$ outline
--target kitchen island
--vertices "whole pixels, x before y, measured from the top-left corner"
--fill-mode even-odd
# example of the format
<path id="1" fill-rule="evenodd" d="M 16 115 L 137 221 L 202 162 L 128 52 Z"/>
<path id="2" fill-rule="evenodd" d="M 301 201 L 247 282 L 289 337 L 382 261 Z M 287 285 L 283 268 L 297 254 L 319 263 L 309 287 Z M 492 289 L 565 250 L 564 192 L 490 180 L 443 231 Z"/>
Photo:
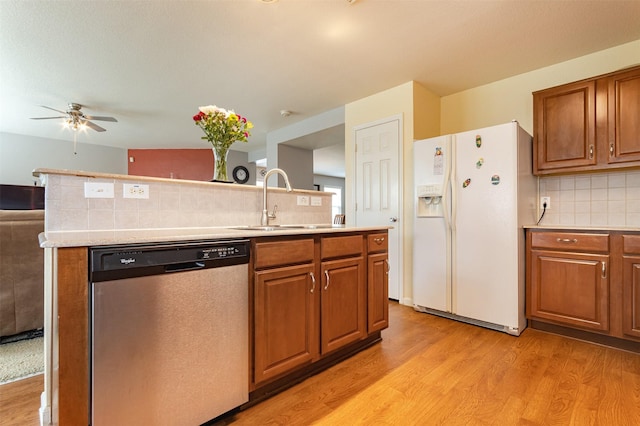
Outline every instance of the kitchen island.
<path id="1" fill-rule="evenodd" d="M 380 340 L 380 331 L 388 326 L 387 271 L 387 226 L 369 227 L 334 226 L 330 224 L 330 195 L 311 191 L 295 191 L 292 195 L 276 188 L 271 196 L 279 204 L 277 224 L 267 230 L 256 228 L 259 211 L 247 211 L 247 205 L 260 206 L 259 188 L 196 182 L 180 182 L 164 179 L 92 174 L 81 172 L 37 170 L 35 174 L 44 178 L 49 193 L 45 231 L 40 237 L 45 253 L 45 331 L 45 391 L 42 398 L 41 424 L 86 424 L 91 417 L 90 394 L 91 306 L 89 295 L 89 255 L 91 248 L 124 245 L 227 241 L 249 238 L 251 248 L 248 281 L 249 354 L 248 359 L 250 404 L 337 362 Z M 126 182 L 144 186 L 151 199 L 156 192 L 179 201 L 174 212 L 162 198 L 145 205 L 146 200 L 119 198 L 95 199 L 86 197 L 86 182 L 95 183 L 114 183 L 114 194 L 123 193 Z M 173 228 L 170 221 L 165 221 L 166 226 L 144 227 L 145 215 L 158 213 L 153 206 L 176 219 Z M 200 216 L 190 213 L 214 191 L 210 207 L 223 195 L 225 209 L 198 208 L 203 212 Z M 300 193 L 318 198 L 313 206 L 295 207 L 295 199 Z M 118 227 L 119 216 L 132 220 L 131 211 L 136 211 L 137 227 Z M 93 218 L 108 217 L 109 229 L 101 229 Z M 184 215 L 197 225 L 215 223 L 220 226 L 185 226 Z M 185 207 L 183 200 L 192 200 L 196 206 Z M 249 218 L 238 224 L 238 217 Z M 285 319 L 280 313 L 284 311 L 289 314 Z M 70 211 L 70 204 L 80 211 Z"/>

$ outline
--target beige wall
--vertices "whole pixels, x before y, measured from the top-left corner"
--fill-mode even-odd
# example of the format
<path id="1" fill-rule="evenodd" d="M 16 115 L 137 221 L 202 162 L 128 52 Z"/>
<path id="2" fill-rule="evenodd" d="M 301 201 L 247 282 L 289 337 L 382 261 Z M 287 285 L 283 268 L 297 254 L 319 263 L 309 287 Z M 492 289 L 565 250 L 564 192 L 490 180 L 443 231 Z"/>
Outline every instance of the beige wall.
<path id="1" fill-rule="evenodd" d="M 499 124 L 516 119 L 527 132 L 533 135 L 533 109 L 532 92 L 599 75 L 640 64 L 640 40 L 639 40 L 489 84 L 444 97 L 441 101 L 441 134 L 449 134 Z M 605 172 L 590 176 L 541 177 L 539 181 L 540 196 L 550 196 L 552 208 L 547 211 L 541 224 L 575 226 L 637 226 L 640 222 L 640 202 L 636 193 L 638 186 L 638 174 L 633 172 Z"/>
<path id="2" fill-rule="evenodd" d="M 532 92 L 538 90 L 610 72 L 640 63 L 640 39 L 632 42 L 602 51 L 440 98 L 418 83 L 409 82 L 346 105 L 345 110 L 346 186 L 347 218 L 353 218 L 355 201 L 354 182 L 355 174 L 354 127 L 398 114 L 403 116 L 403 187 L 404 211 L 401 215 L 404 229 L 403 298 L 402 303 L 412 304 L 412 275 L 413 189 L 412 144 L 414 139 L 422 139 L 443 134 L 450 134 L 504 123 L 516 119 L 528 133 L 533 134 Z"/>
<path id="3" fill-rule="evenodd" d="M 603 74 L 640 63 L 640 39 L 626 44 L 509 78 L 441 98 L 441 134 L 450 134 L 504 123 L 516 119 L 527 132 L 533 134 L 533 117 L 532 92 L 543 89 Z"/>
<path id="4" fill-rule="evenodd" d="M 346 193 L 346 207 L 347 223 L 352 225 L 355 214 L 355 153 L 354 128 L 358 126 L 398 115 L 402 116 L 402 141 L 401 160 L 402 180 L 400 184 L 403 190 L 399 198 L 405 209 L 400 213 L 401 229 L 403 236 L 403 258 L 402 273 L 403 285 L 400 296 L 403 303 L 410 303 L 412 295 L 411 291 L 412 275 L 412 242 L 413 188 L 413 141 L 418 137 L 422 138 L 437 135 L 439 131 L 440 99 L 416 82 L 409 82 L 346 105 L 345 109 Z"/>

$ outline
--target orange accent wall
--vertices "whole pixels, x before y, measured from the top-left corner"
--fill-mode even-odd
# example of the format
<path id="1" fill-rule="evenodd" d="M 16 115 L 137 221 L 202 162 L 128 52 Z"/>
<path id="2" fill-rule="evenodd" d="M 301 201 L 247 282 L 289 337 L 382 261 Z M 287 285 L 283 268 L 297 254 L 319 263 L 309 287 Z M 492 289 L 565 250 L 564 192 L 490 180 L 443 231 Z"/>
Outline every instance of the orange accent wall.
<path id="1" fill-rule="evenodd" d="M 128 149 L 128 175 L 170 178 L 203 181 L 210 181 L 213 176 L 213 154 L 211 149 Z"/>

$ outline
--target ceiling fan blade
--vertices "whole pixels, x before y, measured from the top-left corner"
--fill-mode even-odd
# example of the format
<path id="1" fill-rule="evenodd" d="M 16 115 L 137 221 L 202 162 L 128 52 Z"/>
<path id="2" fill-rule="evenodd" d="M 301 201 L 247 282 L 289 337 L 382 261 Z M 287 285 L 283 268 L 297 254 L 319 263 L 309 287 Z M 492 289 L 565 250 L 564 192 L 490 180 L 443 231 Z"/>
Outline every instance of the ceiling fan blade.
<path id="1" fill-rule="evenodd" d="M 67 118 L 67 116 L 60 116 L 56 117 L 33 117 L 29 119 L 39 120 L 50 119 L 54 119 Z"/>
<path id="2" fill-rule="evenodd" d="M 88 127 L 94 130 L 99 132 L 103 132 L 107 130 L 89 121 L 84 121 L 84 124 Z"/>
<path id="3" fill-rule="evenodd" d="M 117 122 L 117 119 L 113 117 L 101 116 L 85 115 L 85 118 L 89 120 L 103 121 L 116 122 Z"/>
<path id="4" fill-rule="evenodd" d="M 65 111 L 61 111 L 47 106 L 41 105 L 41 107 L 55 111 L 63 114 L 67 114 L 67 112 Z"/>

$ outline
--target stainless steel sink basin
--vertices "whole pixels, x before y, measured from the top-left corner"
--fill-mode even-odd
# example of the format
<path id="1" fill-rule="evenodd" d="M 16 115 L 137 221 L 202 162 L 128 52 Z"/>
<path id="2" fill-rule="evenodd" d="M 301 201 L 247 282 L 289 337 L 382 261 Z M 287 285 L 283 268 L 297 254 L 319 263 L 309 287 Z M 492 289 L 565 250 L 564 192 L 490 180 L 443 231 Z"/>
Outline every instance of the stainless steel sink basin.
<path id="1" fill-rule="evenodd" d="M 285 225 L 275 225 L 268 225 L 264 226 L 262 225 L 258 225 L 236 226 L 230 227 L 231 229 L 246 230 L 252 230 L 271 231 L 293 229 L 327 229 L 332 228 L 332 224 L 322 224 L 318 225 L 314 224 L 307 224 Z"/>

